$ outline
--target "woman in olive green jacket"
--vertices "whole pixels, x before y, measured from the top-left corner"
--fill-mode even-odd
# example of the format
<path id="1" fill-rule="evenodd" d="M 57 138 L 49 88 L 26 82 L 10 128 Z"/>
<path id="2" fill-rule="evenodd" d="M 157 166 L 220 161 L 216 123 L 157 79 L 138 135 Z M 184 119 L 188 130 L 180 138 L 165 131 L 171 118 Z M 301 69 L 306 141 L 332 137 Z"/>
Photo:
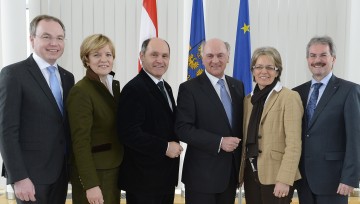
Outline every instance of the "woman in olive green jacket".
<path id="1" fill-rule="evenodd" d="M 114 74 L 112 71 L 115 54 L 114 46 L 109 38 L 100 34 L 88 36 L 81 45 L 80 52 L 81 59 L 86 69 L 86 76 L 76 84 L 71 90 L 67 99 L 67 107 L 71 131 L 72 145 L 72 160 L 70 172 L 70 178 L 72 185 L 72 189 L 73 203 L 120 203 L 120 193 L 117 187 L 118 173 L 118 168 L 121 163 L 123 155 L 123 147 L 120 143 L 117 136 L 116 119 L 117 106 L 120 93 L 120 87 L 119 82 L 113 79 Z"/>

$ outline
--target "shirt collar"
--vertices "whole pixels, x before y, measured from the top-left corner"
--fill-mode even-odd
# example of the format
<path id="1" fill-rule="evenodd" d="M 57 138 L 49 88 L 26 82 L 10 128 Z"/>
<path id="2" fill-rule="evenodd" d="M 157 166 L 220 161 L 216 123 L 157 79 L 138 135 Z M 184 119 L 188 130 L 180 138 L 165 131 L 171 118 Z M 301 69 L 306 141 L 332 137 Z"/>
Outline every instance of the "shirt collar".
<path id="1" fill-rule="evenodd" d="M 56 63 L 52 65 L 51 65 L 43 59 L 40 57 L 34 52 L 33 55 L 33 57 L 35 61 L 41 70 L 45 69 L 50 66 L 52 66 L 56 67 L 57 70 L 58 68 L 58 67 L 57 63 Z"/>
<path id="2" fill-rule="evenodd" d="M 325 76 L 320 82 L 316 81 L 313 77 L 311 81 L 311 86 L 312 88 L 313 84 L 318 83 L 322 83 L 324 86 L 325 88 L 333 74 L 331 71 L 330 73 L 326 76 Z"/>
<path id="3" fill-rule="evenodd" d="M 160 80 L 155 77 L 146 71 L 146 69 L 142 68 L 145 72 L 154 82 L 156 84 L 161 81 L 164 81 L 162 77 Z"/>
<path id="4" fill-rule="evenodd" d="M 219 78 L 216 77 L 207 72 L 205 68 L 205 73 L 209 79 L 213 86 L 215 86 L 219 80 Z M 220 79 L 222 79 L 226 82 L 226 79 L 224 74 Z"/>
<path id="5" fill-rule="evenodd" d="M 277 84 L 275 86 L 270 92 L 268 96 L 272 94 L 271 93 L 274 91 L 279 92 L 281 91 L 283 87 L 280 81 L 277 81 Z M 254 93 L 253 94 L 254 91 L 254 89 L 251 93 L 251 97 Z"/>

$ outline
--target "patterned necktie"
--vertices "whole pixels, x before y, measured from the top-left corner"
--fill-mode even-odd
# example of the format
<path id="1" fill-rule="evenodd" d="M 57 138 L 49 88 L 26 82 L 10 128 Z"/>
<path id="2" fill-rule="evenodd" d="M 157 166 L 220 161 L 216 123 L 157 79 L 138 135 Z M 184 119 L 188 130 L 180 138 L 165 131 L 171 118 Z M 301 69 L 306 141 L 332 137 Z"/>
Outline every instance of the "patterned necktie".
<path id="1" fill-rule="evenodd" d="M 61 91 L 60 86 L 60 84 L 56 75 L 55 71 L 56 67 L 52 66 L 50 66 L 46 68 L 49 72 L 50 76 L 49 78 L 50 88 L 53 94 L 59 108 L 62 114 L 63 114 L 63 103 Z"/>
<path id="2" fill-rule="evenodd" d="M 222 79 L 221 79 L 217 82 L 220 86 L 220 98 L 225 110 L 227 116 L 230 124 L 232 127 L 232 106 L 231 99 L 227 91 L 226 92 L 225 81 Z"/>
<path id="3" fill-rule="evenodd" d="M 163 81 L 159 81 L 157 84 L 157 85 L 160 89 L 161 92 L 164 97 L 165 97 L 166 101 L 168 101 L 164 86 L 164 82 Z"/>
<path id="4" fill-rule="evenodd" d="M 309 125 L 311 120 L 314 113 L 315 109 L 317 105 L 317 102 L 319 94 L 319 89 L 322 85 L 322 83 L 317 83 L 313 84 L 313 91 L 310 97 L 306 110 L 307 118 L 307 123 L 309 127 Z"/>

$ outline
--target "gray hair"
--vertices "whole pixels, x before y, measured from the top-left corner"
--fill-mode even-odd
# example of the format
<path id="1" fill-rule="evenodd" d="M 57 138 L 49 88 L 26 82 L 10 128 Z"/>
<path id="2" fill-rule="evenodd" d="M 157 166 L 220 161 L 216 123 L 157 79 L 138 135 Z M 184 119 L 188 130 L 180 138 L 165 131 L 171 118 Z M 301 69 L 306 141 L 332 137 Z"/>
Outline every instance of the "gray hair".
<path id="1" fill-rule="evenodd" d="M 336 57 L 336 48 L 334 43 L 331 37 L 327 36 L 315 36 L 317 37 L 313 37 L 308 43 L 306 49 L 306 56 L 308 59 L 309 55 L 309 50 L 312 45 L 317 44 L 328 45 L 329 47 L 331 56 Z"/>

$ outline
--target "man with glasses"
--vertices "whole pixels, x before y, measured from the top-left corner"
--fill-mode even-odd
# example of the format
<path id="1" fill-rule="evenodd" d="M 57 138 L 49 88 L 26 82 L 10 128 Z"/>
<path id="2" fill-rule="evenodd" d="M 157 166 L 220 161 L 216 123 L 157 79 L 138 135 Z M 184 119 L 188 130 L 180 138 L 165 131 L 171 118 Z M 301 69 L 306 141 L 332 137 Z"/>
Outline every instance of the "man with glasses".
<path id="1" fill-rule="evenodd" d="M 62 56 L 64 49 L 65 28 L 62 22 L 57 18 L 46 15 L 41 15 L 34 18 L 30 24 L 30 41 L 34 52 L 27 59 L 3 68 L 0 75 L 0 148 L 4 163 L 2 172 L 7 179 L 7 183 L 12 185 L 15 192 L 17 203 L 39 203 L 43 204 L 50 203 L 56 204 L 65 203 L 68 181 L 67 170 L 67 156 L 69 152 L 69 129 L 64 103 L 69 90 L 74 85 L 74 76 L 57 64 L 57 59 Z"/>
<path id="2" fill-rule="evenodd" d="M 302 143 L 303 145 L 300 163 L 300 171 L 302 179 L 295 183 L 301 204 L 344 204 L 348 203 L 348 196 L 355 188 L 359 186 L 360 172 L 360 153 L 359 149 L 360 145 L 360 85 L 339 78 L 334 75 L 332 71 L 336 58 L 335 45 L 330 37 L 324 36 L 322 37 L 315 37 L 311 39 L 307 46 L 307 51 L 306 55 L 309 69 L 313 75 L 311 80 L 293 89 L 300 94 L 305 109 L 304 114 L 302 128 Z"/>

